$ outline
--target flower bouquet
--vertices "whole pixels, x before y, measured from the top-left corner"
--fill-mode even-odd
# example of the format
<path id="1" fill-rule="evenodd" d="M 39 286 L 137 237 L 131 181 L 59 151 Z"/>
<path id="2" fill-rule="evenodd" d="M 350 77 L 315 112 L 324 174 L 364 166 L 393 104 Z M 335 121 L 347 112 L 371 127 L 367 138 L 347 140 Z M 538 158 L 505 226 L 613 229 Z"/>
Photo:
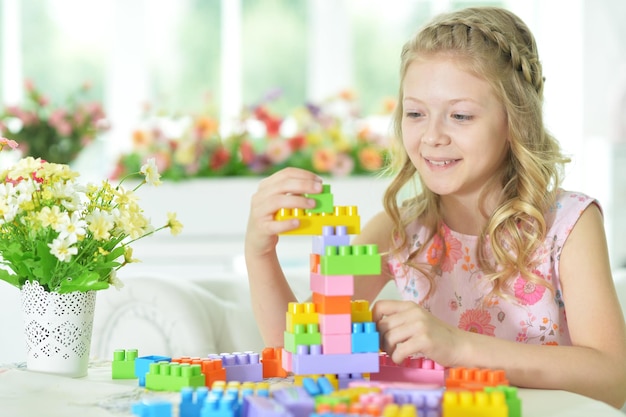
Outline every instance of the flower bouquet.
<path id="1" fill-rule="evenodd" d="M 20 289 L 21 293 L 27 350 L 27 369 L 66 376 L 79 377 L 86 376 L 94 315 L 96 291 L 105 289 L 112 285 L 120 287 L 121 283 L 116 277 L 116 271 L 133 261 L 131 243 L 167 227 L 173 234 L 178 234 L 182 228 L 174 213 L 169 213 L 167 223 L 155 229 L 143 214 L 134 191 L 144 184 L 159 185 L 160 177 L 152 159 L 139 170 L 146 178 L 132 190 L 123 188 L 123 180 L 115 187 L 105 180 L 100 184 L 81 185 L 76 180 L 79 175 L 66 165 L 48 162 L 28 156 L 20 160 L 12 167 L 0 172 L 0 279 Z M 17 148 L 17 142 L 0 137 L 0 150 L 6 146 Z"/>
<path id="2" fill-rule="evenodd" d="M 211 113 L 203 113 L 176 117 L 159 115 L 152 115 L 146 119 L 145 125 L 133 133 L 133 151 L 121 156 L 112 177 L 119 177 L 138 169 L 147 158 L 154 158 L 163 178 L 175 180 L 203 177 L 246 176 L 265 176 L 288 166 L 303 168 L 322 175 L 343 176 L 376 173 L 384 166 L 387 154 L 389 115 L 393 108 L 393 102 L 385 103 L 381 114 L 364 117 L 359 114 L 355 98 L 351 92 L 345 91 L 319 104 L 310 103 L 294 109 L 286 116 L 280 116 L 271 110 L 270 102 L 277 98 L 278 94 L 272 94 L 242 112 L 230 134 L 224 136 L 219 133 L 219 123 Z"/>
<path id="3" fill-rule="evenodd" d="M 23 156 L 30 156 L 54 163 L 67 164 L 73 161 L 84 147 L 91 143 L 97 136 L 108 129 L 108 123 L 100 103 L 93 101 L 88 101 L 85 97 L 91 87 L 87 83 L 69 97 L 64 106 L 53 106 L 45 95 L 36 88 L 32 82 L 26 81 L 26 100 L 24 106 L 7 106 L 0 115 L 0 130 L 9 139 L 15 140 L 19 145 Z"/>

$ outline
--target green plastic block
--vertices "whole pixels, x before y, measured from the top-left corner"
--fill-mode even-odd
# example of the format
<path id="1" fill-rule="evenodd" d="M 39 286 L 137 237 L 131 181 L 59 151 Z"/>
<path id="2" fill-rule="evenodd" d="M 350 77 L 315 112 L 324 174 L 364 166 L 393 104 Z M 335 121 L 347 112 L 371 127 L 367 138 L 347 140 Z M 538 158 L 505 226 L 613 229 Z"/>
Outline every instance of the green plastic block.
<path id="1" fill-rule="evenodd" d="M 112 379 L 136 379 L 135 370 L 135 360 L 138 356 L 138 349 L 124 350 L 114 350 L 114 357 L 112 363 Z"/>
<path id="2" fill-rule="evenodd" d="M 182 364 L 167 362 L 159 362 L 150 364 L 150 368 L 145 379 L 145 388 L 157 391 L 170 391 L 174 392 L 179 391 L 185 387 L 200 387 L 205 385 L 205 377 L 201 370 L 201 365 L 197 364 Z"/>
<path id="3" fill-rule="evenodd" d="M 286 331 L 284 333 L 284 349 L 293 353 L 297 353 L 297 346 L 302 345 L 321 345 L 321 334 L 317 323 L 311 323 L 307 324 L 298 324 L 294 325 L 294 333 Z"/>
<path id="4" fill-rule="evenodd" d="M 320 257 L 320 273 L 324 275 L 379 275 L 381 272 L 381 257 L 378 251 L 377 245 L 349 245 L 347 246 L 327 246 L 325 254 Z"/>
<path id="5" fill-rule="evenodd" d="M 330 191 L 330 185 L 323 184 L 322 192 L 318 194 L 305 194 L 306 197 L 316 200 L 316 207 L 312 209 L 305 209 L 305 213 L 334 213 L 334 200 L 333 195 Z"/>
<path id="6" fill-rule="evenodd" d="M 501 391 L 504 393 L 508 409 L 508 417 L 522 417 L 521 406 L 521 400 L 518 396 L 518 392 L 516 387 L 508 386 L 497 386 L 495 387 L 485 387 L 484 390 L 486 392 Z"/>

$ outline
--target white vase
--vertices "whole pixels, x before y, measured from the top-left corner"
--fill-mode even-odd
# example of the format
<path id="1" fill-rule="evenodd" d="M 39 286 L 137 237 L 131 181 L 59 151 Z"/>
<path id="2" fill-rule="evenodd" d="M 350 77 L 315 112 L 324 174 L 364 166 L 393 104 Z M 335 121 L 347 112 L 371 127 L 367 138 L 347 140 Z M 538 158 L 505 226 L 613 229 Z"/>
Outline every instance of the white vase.
<path id="1" fill-rule="evenodd" d="M 27 369 L 31 371 L 50 373 L 70 377 L 82 377 L 87 375 L 96 298 L 96 291 L 84 292 L 75 292 L 63 294 L 47 292 L 36 282 L 26 282 L 21 289 L 24 326 L 27 348 Z"/>

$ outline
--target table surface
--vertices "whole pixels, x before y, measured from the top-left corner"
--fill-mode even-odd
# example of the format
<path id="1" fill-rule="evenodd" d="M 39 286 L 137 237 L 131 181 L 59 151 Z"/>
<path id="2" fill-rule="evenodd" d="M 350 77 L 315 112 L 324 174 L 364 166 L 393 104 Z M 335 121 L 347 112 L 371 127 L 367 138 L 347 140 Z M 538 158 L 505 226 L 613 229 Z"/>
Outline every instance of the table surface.
<path id="1" fill-rule="evenodd" d="M 0 416 L 29 417 L 40 415 L 50 417 L 70 417 L 75 416 L 106 417 L 132 416 L 130 409 L 133 404 L 141 400 L 164 399 L 177 403 L 180 393 L 152 392 L 138 386 L 136 380 L 112 380 L 110 362 L 91 363 L 87 377 L 75 379 L 27 371 L 23 364 L 2 366 L 0 370 Z M 624 414 L 604 403 L 576 394 L 564 391 L 519 389 L 519 394 L 522 404 L 522 416 L 527 417 L 601 417 L 605 416 L 624 417 Z"/>

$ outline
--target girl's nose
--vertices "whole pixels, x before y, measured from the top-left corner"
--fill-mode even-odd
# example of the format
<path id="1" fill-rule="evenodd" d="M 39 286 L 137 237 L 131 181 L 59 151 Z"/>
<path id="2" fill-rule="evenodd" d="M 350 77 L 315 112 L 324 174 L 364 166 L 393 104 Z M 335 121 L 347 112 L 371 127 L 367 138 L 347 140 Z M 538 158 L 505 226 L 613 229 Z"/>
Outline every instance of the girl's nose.
<path id="1" fill-rule="evenodd" d="M 437 119 L 431 119 L 428 124 L 427 128 L 422 137 L 422 142 L 430 146 L 444 145 L 449 143 L 449 137 L 445 131 L 442 121 Z"/>

